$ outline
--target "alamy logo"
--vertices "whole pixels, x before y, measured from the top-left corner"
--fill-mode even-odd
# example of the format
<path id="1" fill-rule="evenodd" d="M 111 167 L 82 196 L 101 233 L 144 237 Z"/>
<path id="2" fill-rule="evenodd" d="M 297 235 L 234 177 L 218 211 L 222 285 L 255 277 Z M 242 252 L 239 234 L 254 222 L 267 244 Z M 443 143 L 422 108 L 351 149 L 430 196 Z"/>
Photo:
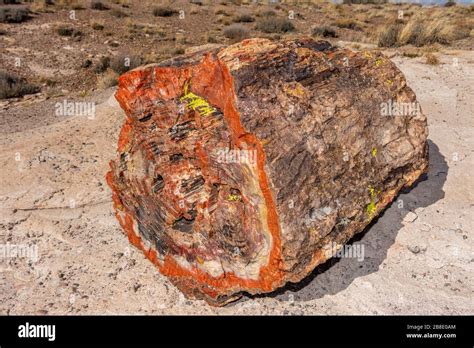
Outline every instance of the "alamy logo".
<path id="1" fill-rule="evenodd" d="M 381 116 L 416 116 L 421 114 L 421 108 L 418 102 L 408 103 L 394 102 L 390 99 L 389 101 L 380 104 L 381 112 Z"/>
<path id="2" fill-rule="evenodd" d="M 76 102 L 68 101 L 66 98 L 62 103 L 58 102 L 55 105 L 55 112 L 56 116 L 85 116 L 89 119 L 95 119 L 95 102 Z"/>
<path id="3" fill-rule="evenodd" d="M 34 262 L 38 261 L 38 249 L 37 245 L 30 245 L 32 246 L 21 244 L 11 244 L 8 242 L 5 244 L 0 244 L 0 259 L 21 258 L 26 258 Z"/>
<path id="4" fill-rule="evenodd" d="M 242 150 L 238 149 L 236 150 L 232 150 L 227 148 L 225 149 L 221 149 L 217 151 L 217 163 L 235 163 L 255 165 L 257 161 L 257 150 Z"/>
<path id="5" fill-rule="evenodd" d="M 55 325 L 42 325 L 30 324 L 27 322 L 23 325 L 19 325 L 18 330 L 18 337 L 23 338 L 48 338 L 48 341 L 55 341 Z"/>
<path id="6" fill-rule="evenodd" d="M 323 249 L 327 258 L 354 258 L 360 262 L 364 260 L 365 256 L 365 248 L 363 244 L 342 245 L 332 242 L 322 248 Z"/>

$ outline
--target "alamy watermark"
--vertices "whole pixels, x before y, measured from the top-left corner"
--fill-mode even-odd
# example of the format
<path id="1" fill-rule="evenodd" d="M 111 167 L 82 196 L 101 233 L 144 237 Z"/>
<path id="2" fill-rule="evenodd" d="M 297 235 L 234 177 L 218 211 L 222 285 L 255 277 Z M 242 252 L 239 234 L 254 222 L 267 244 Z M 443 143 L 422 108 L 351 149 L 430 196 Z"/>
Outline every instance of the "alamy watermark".
<path id="1" fill-rule="evenodd" d="M 63 102 L 57 102 L 55 105 L 55 112 L 56 116 L 84 116 L 90 119 L 95 119 L 96 107 L 95 102 L 75 102 L 64 99 Z"/>
<path id="2" fill-rule="evenodd" d="M 362 244 L 342 245 L 332 242 L 324 247 L 325 256 L 329 259 L 330 258 L 354 258 L 358 260 L 356 261 L 362 262 L 365 257 L 365 246 Z"/>
<path id="3" fill-rule="evenodd" d="M 226 149 L 221 149 L 217 151 L 217 163 L 233 163 L 248 164 L 254 166 L 257 162 L 257 150 L 246 150 L 234 149 L 224 148 Z"/>
<path id="4" fill-rule="evenodd" d="M 388 102 L 384 102 L 380 104 L 381 117 L 382 116 L 416 116 L 421 114 L 421 108 L 419 103 L 417 102 L 406 103 L 400 102 L 394 102 L 390 99 Z"/>
<path id="5" fill-rule="evenodd" d="M 35 262 L 38 260 L 38 249 L 37 245 L 31 245 L 31 246 L 24 244 L 11 244 L 8 242 L 5 244 L 0 244 L 0 259 L 25 258 Z"/>

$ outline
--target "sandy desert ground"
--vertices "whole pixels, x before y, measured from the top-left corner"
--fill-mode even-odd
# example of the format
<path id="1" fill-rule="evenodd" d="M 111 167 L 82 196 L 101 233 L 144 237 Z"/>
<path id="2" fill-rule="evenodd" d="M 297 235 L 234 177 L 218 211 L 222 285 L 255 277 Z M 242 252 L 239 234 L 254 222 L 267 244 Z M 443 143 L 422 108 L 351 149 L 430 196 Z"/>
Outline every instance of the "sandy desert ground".
<path id="1" fill-rule="evenodd" d="M 104 181 L 109 160 L 115 157 L 115 146 L 124 115 L 113 97 L 113 88 L 94 98 L 98 102 L 95 118 L 54 116 L 54 102 L 47 102 L 19 105 L 4 116 L 0 125 L 0 213 L 0 243 L 31 246 L 29 250 L 37 250 L 37 259 L 18 257 L 0 259 L 0 314 L 298 314 L 473 314 L 474 268 L 473 238 L 474 192 L 474 59 L 474 51 L 450 51 L 439 56 L 442 64 L 434 66 L 425 64 L 422 58 L 410 59 L 387 51 L 406 76 L 429 120 L 430 169 L 427 178 L 409 192 L 400 195 L 397 200 L 370 229 L 353 241 L 353 245 L 364 245 L 365 258 L 361 261 L 356 258 L 334 259 L 319 267 L 302 283 L 289 286 L 269 295 L 246 298 L 222 308 L 212 308 L 202 301 L 187 300 L 140 252 L 129 244 L 113 214 L 110 190 Z"/>

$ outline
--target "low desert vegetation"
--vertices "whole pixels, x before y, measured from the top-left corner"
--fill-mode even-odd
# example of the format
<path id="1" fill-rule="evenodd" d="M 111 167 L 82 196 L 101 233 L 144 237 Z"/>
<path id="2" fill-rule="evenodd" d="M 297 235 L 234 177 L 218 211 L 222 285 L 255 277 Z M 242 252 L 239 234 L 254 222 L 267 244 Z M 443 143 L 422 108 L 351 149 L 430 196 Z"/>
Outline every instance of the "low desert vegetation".
<path id="1" fill-rule="evenodd" d="M 155 7 L 153 10 L 153 15 L 157 17 L 170 17 L 178 13 L 177 12 L 177 11 L 169 7 Z"/>
<path id="2" fill-rule="evenodd" d="M 61 36 L 76 38 L 78 38 L 82 36 L 84 34 L 79 30 L 77 29 L 67 25 L 61 25 L 56 28 L 56 32 Z"/>
<path id="3" fill-rule="evenodd" d="M 383 4 L 387 3 L 388 0 L 343 0 L 343 4 Z"/>
<path id="4" fill-rule="evenodd" d="M 426 64 L 433 65 L 439 65 L 440 63 L 439 59 L 438 58 L 435 54 L 431 53 L 427 53 L 425 57 L 426 57 Z"/>
<path id="5" fill-rule="evenodd" d="M 317 26 L 319 27 L 314 27 L 312 30 L 312 36 L 315 37 L 334 38 L 338 37 L 337 36 L 336 30 L 333 28 L 329 26 Z"/>
<path id="6" fill-rule="evenodd" d="M 95 30 L 101 31 L 102 30 L 106 27 L 105 26 L 104 24 L 100 22 L 95 22 L 95 21 L 91 23 L 91 27 Z"/>
<path id="7" fill-rule="evenodd" d="M 29 60 L 35 59 L 42 68 L 53 69 L 52 58 L 58 47 L 73 47 L 74 53 L 64 51 L 69 57 L 61 62 L 61 68 L 70 71 L 77 69 L 78 77 L 75 81 L 59 78 L 55 87 L 59 91 L 94 90 L 99 82 L 101 86 L 108 86 L 120 75 L 139 64 L 162 61 L 186 51 L 191 47 L 207 44 L 229 44 L 253 37 L 265 37 L 273 40 L 282 39 L 295 35 L 310 35 L 316 39 L 340 40 L 355 48 L 358 42 L 361 50 L 376 44 L 381 47 L 397 48 L 398 54 L 425 62 L 432 61 L 428 53 L 439 52 L 451 45 L 457 49 L 474 48 L 474 5 L 452 4 L 436 6 L 424 6 L 408 3 L 396 4 L 380 0 L 349 0 L 334 2 L 328 0 L 294 1 L 280 1 L 270 4 L 266 1 L 221 0 L 213 1 L 169 0 L 163 1 L 101 0 L 0 0 L 0 38 L 5 56 L 12 56 L 9 50 L 16 45 L 30 45 L 31 54 Z M 15 72 L 30 82 L 38 82 L 38 76 L 27 69 L 16 70 L 11 59 L 5 59 L 3 70 Z M 124 65 L 123 51 L 134 53 L 129 66 Z M 82 9 L 76 13 L 77 21 L 68 19 L 69 10 Z M 178 14 L 182 8 L 185 12 L 185 20 L 180 19 Z M 29 20 L 30 26 L 16 24 Z M 47 92 L 45 86 L 40 83 L 43 94 Z M 439 51 L 426 49 L 437 46 Z M 292 10 L 295 17 L 288 17 Z"/>
<path id="8" fill-rule="evenodd" d="M 109 7 L 102 2 L 103 1 L 97 0 L 92 0 L 91 3 L 91 9 L 95 10 L 106 11 L 104 10 L 109 10 Z"/>
<path id="9" fill-rule="evenodd" d="M 277 15 L 277 13 L 275 11 L 271 10 L 265 10 L 267 11 L 263 11 L 258 14 L 259 17 L 265 17 L 263 18 L 272 17 L 276 17 Z"/>
<path id="10" fill-rule="evenodd" d="M 11 6 L 13 7 L 0 7 L 0 23 L 20 23 L 30 19 L 29 10 L 25 8 L 19 8 L 15 7 Z"/>
<path id="11" fill-rule="evenodd" d="M 393 23 L 384 28 L 380 33 L 378 44 L 381 47 L 394 47 L 406 45 L 412 45 L 420 47 L 437 43 L 445 45 L 449 44 L 457 40 L 469 37 L 471 28 L 466 24 L 459 20 L 455 21 L 450 16 L 438 15 L 427 17 L 420 15 L 413 16 L 409 21 L 404 24 L 400 23 Z"/>
<path id="12" fill-rule="evenodd" d="M 295 27 L 291 21 L 285 18 L 272 17 L 268 17 L 264 19 L 262 19 L 257 23 L 256 29 L 265 33 L 285 33 L 295 31 Z"/>
<path id="13" fill-rule="evenodd" d="M 352 19 L 344 18 L 342 18 L 335 21 L 334 21 L 333 25 L 337 27 L 346 29 L 359 30 L 361 29 L 359 23 L 356 21 Z"/>
<path id="14" fill-rule="evenodd" d="M 233 24 L 224 28 L 223 31 L 224 36 L 229 39 L 233 42 L 237 42 L 250 37 L 250 32 L 247 28 L 242 25 L 238 24 Z"/>
<path id="15" fill-rule="evenodd" d="M 121 10 L 116 8 L 115 8 L 110 11 L 110 13 L 111 15 L 117 18 L 123 18 L 128 17 L 128 14 Z"/>
<path id="16" fill-rule="evenodd" d="M 103 90 L 117 85 L 118 84 L 118 80 L 119 74 L 116 73 L 116 72 L 109 68 L 105 72 L 105 73 L 99 76 L 97 81 L 97 85 L 99 89 Z"/>
<path id="17" fill-rule="evenodd" d="M 111 57 L 107 56 L 103 56 L 99 58 L 94 67 L 94 73 L 100 74 L 104 72 L 109 69 L 120 75 L 141 65 L 143 63 L 143 59 L 139 56 L 131 54 L 129 55 L 125 54 L 121 54 L 116 56 Z"/>
<path id="18" fill-rule="evenodd" d="M 239 23 L 250 23 L 255 21 L 255 20 L 251 15 L 245 14 L 243 15 L 241 15 L 234 18 L 234 22 Z"/>
<path id="19" fill-rule="evenodd" d="M 31 84 L 27 82 L 23 79 L 15 75 L 5 71 L 0 71 L 0 99 L 12 98 L 17 97 L 21 97 L 25 95 L 39 92 L 39 87 Z"/>

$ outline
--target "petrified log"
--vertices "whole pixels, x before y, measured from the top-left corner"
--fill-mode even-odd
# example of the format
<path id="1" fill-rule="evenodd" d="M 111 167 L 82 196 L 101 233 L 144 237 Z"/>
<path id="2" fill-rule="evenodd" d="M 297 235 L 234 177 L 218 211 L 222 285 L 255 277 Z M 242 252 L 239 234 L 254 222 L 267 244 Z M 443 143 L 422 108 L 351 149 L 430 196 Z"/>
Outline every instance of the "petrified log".
<path id="1" fill-rule="evenodd" d="M 227 47 L 186 55 L 158 64 L 138 68 L 121 76 L 116 97 L 127 116 L 118 144 L 119 157 L 111 165 L 107 178 L 112 191 L 117 218 L 133 243 L 187 296 L 204 299 L 213 305 L 222 305 L 247 293 L 254 294 L 272 291 L 288 282 L 298 282 L 371 222 L 394 198 L 400 190 L 413 184 L 427 169 L 427 118 L 419 111 L 405 115 L 383 115 L 381 108 L 399 103 L 416 103 L 415 95 L 396 66 L 379 52 L 356 53 L 349 50 L 332 48 L 328 42 L 307 39 L 276 41 L 252 39 Z"/>

